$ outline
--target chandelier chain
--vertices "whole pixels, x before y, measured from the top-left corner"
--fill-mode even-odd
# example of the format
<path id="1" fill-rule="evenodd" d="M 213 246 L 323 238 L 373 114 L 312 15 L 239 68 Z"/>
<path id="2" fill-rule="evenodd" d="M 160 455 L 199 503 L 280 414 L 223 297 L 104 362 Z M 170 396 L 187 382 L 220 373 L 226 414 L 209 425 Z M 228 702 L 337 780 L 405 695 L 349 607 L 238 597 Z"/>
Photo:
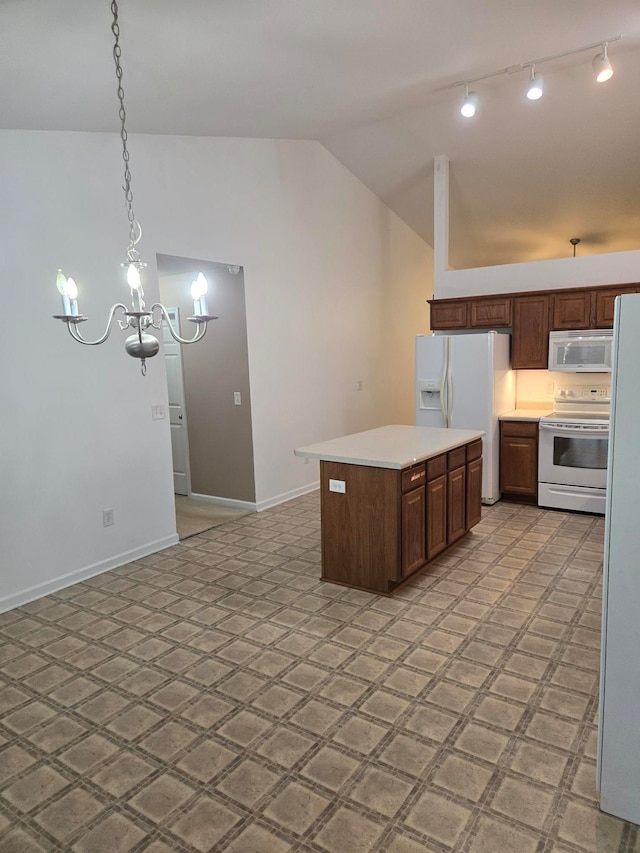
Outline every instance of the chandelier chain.
<path id="1" fill-rule="evenodd" d="M 128 134 L 126 128 L 126 111 L 124 103 L 124 90 L 122 84 L 121 48 L 119 41 L 120 31 L 118 19 L 118 6 L 116 0 L 111 1 L 111 10 L 113 17 L 111 28 L 114 38 L 113 54 L 118 85 L 117 94 L 119 102 L 120 134 L 122 145 L 122 156 L 124 163 L 124 189 L 129 225 L 129 245 L 127 251 L 127 260 L 131 262 L 139 262 L 139 255 L 135 247 L 141 236 L 141 228 L 135 217 L 133 206 L 133 195 L 131 187 L 130 157 L 127 145 Z"/>

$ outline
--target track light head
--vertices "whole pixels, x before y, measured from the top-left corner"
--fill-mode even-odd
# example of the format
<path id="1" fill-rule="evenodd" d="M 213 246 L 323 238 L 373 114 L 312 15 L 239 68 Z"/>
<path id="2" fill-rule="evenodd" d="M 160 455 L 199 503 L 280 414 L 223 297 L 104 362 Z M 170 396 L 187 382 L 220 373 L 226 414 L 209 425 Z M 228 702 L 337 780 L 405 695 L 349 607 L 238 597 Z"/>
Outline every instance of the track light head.
<path id="1" fill-rule="evenodd" d="M 464 117 L 469 118 L 474 116 L 476 112 L 478 104 L 478 97 L 476 93 L 469 91 L 468 85 L 465 85 L 465 97 L 460 109 L 461 115 Z"/>
<path id="2" fill-rule="evenodd" d="M 607 52 L 608 44 L 604 43 L 602 46 L 602 52 L 596 55 L 593 60 L 593 67 L 597 83 L 605 82 L 613 76 L 613 69 L 611 63 L 608 58 Z"/>
<path id="3" fill-rule="evenodd" d="M 527 98 L 531 100 L 537 100 L 541 98 L 543 94 L 543 79 L 541 74 L 535 73 L 533 64 L 531 67 L 531 74 L 527 91 Z"/>

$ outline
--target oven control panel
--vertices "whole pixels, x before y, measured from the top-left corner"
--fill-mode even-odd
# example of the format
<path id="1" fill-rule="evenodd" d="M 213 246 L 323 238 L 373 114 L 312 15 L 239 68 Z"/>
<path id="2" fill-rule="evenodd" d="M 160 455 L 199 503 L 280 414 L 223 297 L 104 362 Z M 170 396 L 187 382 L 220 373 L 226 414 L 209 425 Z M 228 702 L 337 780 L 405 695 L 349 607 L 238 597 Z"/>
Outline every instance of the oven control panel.
<path id="1" fill-rule="evenodd" d="M 610 403 L 610 387 L 606 385 L 604 386 L 565 386 L 558 388 L 555 396 L 554 401 L 558 403 L 568 403 L 572 402 L 581 404 L 596 403 Z"/>

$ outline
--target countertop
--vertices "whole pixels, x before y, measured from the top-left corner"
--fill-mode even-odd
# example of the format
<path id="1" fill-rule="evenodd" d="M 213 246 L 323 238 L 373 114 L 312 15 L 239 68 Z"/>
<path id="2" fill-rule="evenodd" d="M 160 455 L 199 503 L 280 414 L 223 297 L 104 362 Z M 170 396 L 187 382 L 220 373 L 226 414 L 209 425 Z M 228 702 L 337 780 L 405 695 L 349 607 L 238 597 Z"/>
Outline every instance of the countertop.
<path id="1" fill-rule="evenodd" d="M 437 428 L 403 425 L 386 426 L 294 449 L 295 456 L 376 467 L 401 469 L 433 457 L 482 437 L 484 431 Z"/>
<path id="2" fill-rule="evenodd" d="M 549 408 L 517 408 L 509 412 L 503 414 L 499 416 L 499 420 L 530 421 L 535 422 L 539 421 L 541 417 L 551 414 L 552 406 L 547 407 Z"/>

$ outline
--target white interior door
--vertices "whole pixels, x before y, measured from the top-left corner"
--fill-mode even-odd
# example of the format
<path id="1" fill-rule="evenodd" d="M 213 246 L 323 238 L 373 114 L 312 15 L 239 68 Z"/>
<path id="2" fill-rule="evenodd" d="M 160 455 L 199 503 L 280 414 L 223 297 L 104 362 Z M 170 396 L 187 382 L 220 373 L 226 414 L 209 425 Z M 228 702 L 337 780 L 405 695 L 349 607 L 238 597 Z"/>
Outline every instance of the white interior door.
<path id="1" fill-rule="evenodd" d="M 172 338 L 165 321 L 163 320 L 163 336 L 169 400 L 170 427 L 173 467 L 174 493 L 181 495 L 190 495 L 191 489 L 187 429 L 184 393 L 184 384 L 181 347 Z M 168 308 L 167 312 L 175 328 L 180 333 L 179 308 Z"/>

